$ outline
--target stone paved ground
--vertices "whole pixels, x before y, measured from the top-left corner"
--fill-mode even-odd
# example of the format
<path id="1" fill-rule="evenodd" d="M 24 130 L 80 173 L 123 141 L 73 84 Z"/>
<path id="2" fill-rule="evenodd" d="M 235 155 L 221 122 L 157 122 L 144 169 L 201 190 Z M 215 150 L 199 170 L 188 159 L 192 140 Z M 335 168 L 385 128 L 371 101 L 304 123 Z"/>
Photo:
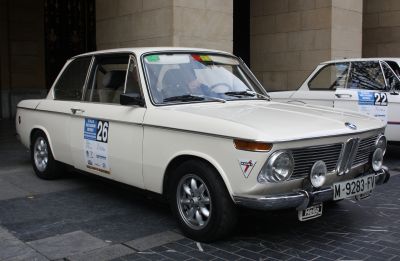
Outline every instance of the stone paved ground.
<path id="1" fill-rule="evenodd" d="M 325 206 L 324 215 L 318 219 L 302 223 L 298 221 L 294 211 L 262 212 L 242 210 L 239 225 L 230 238 L 211 244 L 198 243 L 181 236 L 166 204 L 125 186 L 87 176 L 72 174 L 64 179 L 55 181 L 44 181 L 36 178 L 31 168 L 27 151 L 15 140 L 12 123 L 0 120 L 0 154 L 3 158 L 0 162 L 0 260 L 162 260 L 338 260 L 400 260 L 400 175 L 393 176 L 389 184 L 377 188 L 372 198 L 360 202 L 345 200 L 335 205 Z M 387 163 L 394 174 L 399 173 L 400 147 L 392 146 L 387 155 Z"/>

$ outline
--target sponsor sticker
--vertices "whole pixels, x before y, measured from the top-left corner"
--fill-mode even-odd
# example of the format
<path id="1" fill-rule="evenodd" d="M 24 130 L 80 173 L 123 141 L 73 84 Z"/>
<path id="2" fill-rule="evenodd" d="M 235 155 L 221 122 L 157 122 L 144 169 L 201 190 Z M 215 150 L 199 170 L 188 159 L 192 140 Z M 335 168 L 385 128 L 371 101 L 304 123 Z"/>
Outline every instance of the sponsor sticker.
<path id="1" fill-rule="evenodd" d="M 245 177 L 246 178 L 248 178 L 251 173 L 257 162 L 253 160 L 243 159 L 239 159 L 239 163 L 243 174 Z"/>
<path id="2" fill-rule="evenodd" d="M 359 112 L 366 115 L 375 117 L 379 119 L 384 122 L 387 122 L 387 113 L 388 101 L 387 94 L 383 92 L 358 91 L 358 102 Z"/>
<path id="3" fill-rule="evenodd" d="M 84 152 L 85 160 L 87 168 L 99 171 L 105 173 L 110 174 L 110 167 L 108 161 L 108 142 L 109 126 L 109 122 L 96 119 L 85 118 L 84 125 Z"/>

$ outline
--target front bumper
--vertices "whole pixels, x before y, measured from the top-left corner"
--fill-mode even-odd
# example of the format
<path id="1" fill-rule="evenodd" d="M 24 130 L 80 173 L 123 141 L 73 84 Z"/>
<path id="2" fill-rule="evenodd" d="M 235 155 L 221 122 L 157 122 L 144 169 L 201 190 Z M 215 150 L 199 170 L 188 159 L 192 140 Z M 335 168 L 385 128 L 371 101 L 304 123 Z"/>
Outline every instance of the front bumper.
<path id="1" fill-rule="evenodd" d="M 288 193 L 282 194 L 278 194 L 270 196 L 253 198 L 249 197 L 233 196 L 235 204 L 254 209 L 269 210 L 295 208 L 299 210 L 305 209 L 310 206 L 319 203 L 327 201 L 333 200 L 333 187 L 327 187 L 319 190 L 313 191 L 301 190 L 297 192 Z M 375 173 L 375 180 L 376 185 L 380 185 L 386 183 L 390 177 L 390 173 L 386 167 L 381 170 Z"/>

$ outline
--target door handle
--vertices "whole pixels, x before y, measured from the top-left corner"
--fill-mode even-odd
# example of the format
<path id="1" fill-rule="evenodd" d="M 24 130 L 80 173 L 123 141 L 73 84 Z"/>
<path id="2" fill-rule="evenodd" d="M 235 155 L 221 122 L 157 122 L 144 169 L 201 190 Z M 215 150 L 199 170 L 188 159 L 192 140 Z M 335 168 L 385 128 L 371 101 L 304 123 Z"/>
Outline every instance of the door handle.
<path id="1" fill-rule="evenodd" d="M 350 98 L 353 96 L 350 94 L 336 94 L 334 95 L 338 98 L 345 98 L 346 97 Z"/>
<path id="2" fill-rule="evenodd" d="M 84 110 L 77 108 L 71 108 L 72 115 L 73 114 L 86 112 Z"/>

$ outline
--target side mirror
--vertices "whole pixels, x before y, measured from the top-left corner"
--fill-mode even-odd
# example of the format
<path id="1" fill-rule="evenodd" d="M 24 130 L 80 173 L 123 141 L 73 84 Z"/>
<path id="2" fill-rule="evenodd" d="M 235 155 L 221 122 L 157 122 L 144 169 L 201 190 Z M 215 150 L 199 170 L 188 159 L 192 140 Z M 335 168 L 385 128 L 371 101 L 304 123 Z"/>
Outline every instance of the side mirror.
<path id="1" fill-rule="evenodd" d="M 144 106 L 144 101 L 140 94 L 138 93 L 126 93 L 124 94 L 120 94 L 120 104 L 123 105 L 133 105 Z"/>

